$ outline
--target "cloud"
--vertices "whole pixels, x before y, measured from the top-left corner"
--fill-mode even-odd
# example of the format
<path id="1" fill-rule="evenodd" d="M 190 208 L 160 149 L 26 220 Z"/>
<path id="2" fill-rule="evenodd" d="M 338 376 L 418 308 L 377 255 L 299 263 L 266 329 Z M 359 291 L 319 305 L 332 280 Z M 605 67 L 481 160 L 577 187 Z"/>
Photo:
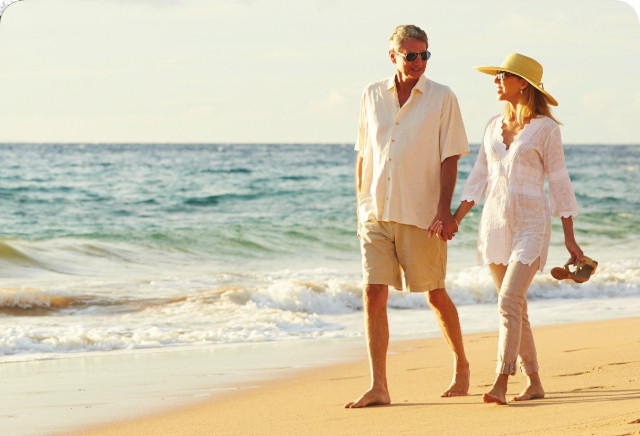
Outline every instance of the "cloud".
<path id="1" fill-rule="evenodd" d="M 295 49 L 283 48 L 284 49 L 279 49 L 264 53 L 259 56 L 259 60 L 275 60 L 297 58 L 302 56 L 301 52 Z"/>
<path id="2" fill-rule="evenodd" d="M 612 107 L 619 107 L 621 96 L 617 89 L 609 87 L 605 88 L 602 88 L 594 92 L 584 95 L 583 102 L 585 109 L 589 114 L 596 115 L 606 113 L 608 113 Z"/>
<path id="3" fill-rule="evenodd" d="M 332 90 L 326 97 L 322 99 L 318 102 L 318 106 L 327 109 L 331 109 L 346 104 L 348 100 L 346 96 L 344 90 Z"/>
<path id="4" fill-rule="evenodd" d="M 325 89 L 324 93 L 309 103 L 308 109 L 311 114 L 317 116 L 326 116 L 342 118 L 346 114 L 357 116 L 362 86 L 356 85 L 326 90 Z"/>
<path id="5" fill-rule="evenodd" d="M 199 118 L 197 119 L 205 118 L 209 118 L 213 116 L 218 112 L 217 108 L 210 106 L 198 106 L 200 107 L 195 107 L 188 109 L 181 114 L 181 117 L 186 119 L 193 118 Z"/>
<path id="6" fill-rule="evenodd" d="M 163 7 L 182 6 L 189 2 L 189 0 L 92 0 L 97 1 L 111 3 L 116 3 L 129 6 L 140 5 L 145 5 L 155 7 Z"/>
<path id="7" fill-rule="evenodd" d="M 640 92 L 630 93 L 624 93 L 614 87 L 605 87 L 585 95 L 582 100 L 588 126 L 599 126 L 591 130 L 586 129 L 582 134 L 587 136 L 581 138 L 581 142 L 611 142 L 612 137 L 617 143 L 638 143 L 638 127 L 633 128 L 637 123 L 637 116 L 640 112 Z"/>

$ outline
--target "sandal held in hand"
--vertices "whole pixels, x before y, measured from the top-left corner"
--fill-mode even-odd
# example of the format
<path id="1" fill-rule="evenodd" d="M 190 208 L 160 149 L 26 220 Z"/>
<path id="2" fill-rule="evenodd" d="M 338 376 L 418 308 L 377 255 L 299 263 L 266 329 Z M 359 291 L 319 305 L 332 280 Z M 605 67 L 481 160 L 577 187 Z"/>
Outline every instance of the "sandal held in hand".
<path id="1" fill-rule="evenodd" d="M 576 263 L 576 268 L 573 272 L 569 268 L 571 259 L 562 267 L 556 267 L 551 270 L 551 275 L 558 280 L 570 279 L 578 283 L 586 282 L 595 271 L 599 263 L 585 256 L 584 261 Z"/>

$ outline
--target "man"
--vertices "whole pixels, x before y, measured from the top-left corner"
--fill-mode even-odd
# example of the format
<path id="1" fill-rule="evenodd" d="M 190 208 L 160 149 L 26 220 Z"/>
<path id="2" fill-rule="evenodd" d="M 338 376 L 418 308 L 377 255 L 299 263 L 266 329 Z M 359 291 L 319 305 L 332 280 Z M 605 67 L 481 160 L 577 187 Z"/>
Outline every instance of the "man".
<path id="1" fill-rule="evenodd" d="M 426 292 L 426 299 L 436 314 L 442 331 L 454 354 L 454 374 L 452 383 L 441 396 L 446 397 L 466 395 L 469 387 L 469 365 L 464 352 L 458 314 L 444 287 L 447 243 L 454 235 L 458 226 L 451 213 L 451 201 L 457 177 L 457 160 L 470 152 L 456 97 L 449 88 L 427 79 L 424 74 L 429 56 L 427 34 L 417 26 L 405 25 L 397 27 L 389 39 L 389 56 L 396 69 L 394 77 L 373 83 L 366 88 L 362 97 L 357 145 L 356 187 L 358 202 L 358 231 L 363 259 L 365 328 L 372 380 L 370 388 L 356 400 L 344 406 L 350 408 L 389 404 L 391 400 L 386 379 L 386 359 L 389 337 L 387 314 L 388 285 L 402 290 L 402 271 L 409 292 Z M 442 231 L 432 239 L 428 229 L 435 220 L 443 221 Z"/>

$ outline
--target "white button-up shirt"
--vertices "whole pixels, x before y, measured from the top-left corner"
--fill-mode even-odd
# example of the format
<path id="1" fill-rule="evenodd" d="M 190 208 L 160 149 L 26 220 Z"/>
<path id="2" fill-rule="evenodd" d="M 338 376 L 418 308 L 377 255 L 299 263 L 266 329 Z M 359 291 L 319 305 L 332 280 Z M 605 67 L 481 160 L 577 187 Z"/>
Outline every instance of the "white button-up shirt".
<path id="1" fill-rule="evenodd" d="M 469 153 L 469 147 L 458 103 L 454 94 L 448 87 L 429 80 L 423 75 L 414 87 L 407 102 L 400 108 L 396 88 L 395 77 L 370 84 L 365 89 L 361 102 L 358 136 L 355 146 L 363 160 L 361 189 L 358 205 L 358 216 L 361 223 L 371 220 L 398 222 L 427 229 L 436 215 L 440 194 L 440 165 L 446 158 L 456 155 L 465 155 Z"/>

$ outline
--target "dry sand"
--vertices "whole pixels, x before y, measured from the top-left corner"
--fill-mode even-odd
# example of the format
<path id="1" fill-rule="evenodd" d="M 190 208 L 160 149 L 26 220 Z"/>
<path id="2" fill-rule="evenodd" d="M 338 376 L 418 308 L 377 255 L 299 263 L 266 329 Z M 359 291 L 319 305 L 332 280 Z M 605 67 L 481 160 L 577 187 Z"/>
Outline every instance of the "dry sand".
<path id="1" fill-rule="evenodd" d="M 344 409 L 343 404 L 358 397 L 369 384 L 368 365 L 366 361 L 336 365 L 292 373 L 289 379 L 264 382 L 257 388 L 234 393 L 199 404 L 125 422 L 104 424 L 75 434 L 90 435 L 353 435 L 410 435 L 435 434 L 480 435 L 519 434 L 590 434 L 617 435 L 640 434 L 640 318 L 627 319 L 535 328 L 542 378 L 547 395 L 544 399 L 506 405 L 484 404 L 481 397 L 493 380 L 498 333 L 465 335 L 465 343 L 472 370 L 470 396 L 455 398 L 439 398 L 451 378 L 451 355 L 444 341 L 437 338 L 391 344 L 388 360 L 388 377 L 393 405 L 360 409 Z M 508 399 L 525 387 L 525 378 L 519 374 L 511 378 Z"/>

